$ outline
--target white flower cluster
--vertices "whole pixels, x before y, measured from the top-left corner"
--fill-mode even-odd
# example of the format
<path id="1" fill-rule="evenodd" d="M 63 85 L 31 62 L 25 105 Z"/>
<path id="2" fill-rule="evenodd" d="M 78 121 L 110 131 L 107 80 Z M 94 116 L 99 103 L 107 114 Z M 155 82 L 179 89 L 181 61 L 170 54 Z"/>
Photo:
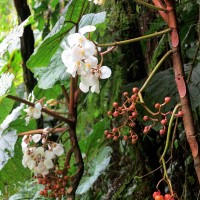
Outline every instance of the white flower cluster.
<path id="1" fill-rule="evenodd" d="M 12 84 L 13 78 L 14 80 L 14 75 L 9 73 L 4 73 L 0 78 L 0 97 L 6 94 L 10 88 Z"/>
<path id="2" fill-rule="evenodd" d="M 110 77 L 111 75 L 111 69 L 106 66 L 104 66 L 98 65 L 98 59 L 95 57 L 96 53 L 96 47 L 94 43 L 86 38 L 84 35 L 85 33 L 89 33 L 97 29 L 96 28 L 95 26 L 85 26 L 79 30 L 79 33 L 76 33 L 69 35 L 67 39 L 68 45 L 65 45 L 65 49 L 62 54 L 62 60 L 65 65 L 68 69 L 66 71 L 72 75 L 74 78 L 77 74 L 81 76 L 80 80 L 81 80 L 79 87 L 85 93 L 89 91 L 89 89 L 93 92 L 99 93 L 100 92 L 99 85 L 99 79 L 106 79 Z"/>
<path id="3" fill-rule="evenodd" d="M 22 150 L 24 154 L 23 156 L 22 163 L 24 167 L 27 167 L 31 170 L 33 170 L 35 175 L 42 175 L 44 176 L 48 174 L 50 169 L 54 168 L 54 159 L 58 156 L 60 156 L 64 153 L 64 149 L 62 144 L 51 142 L 46 143 L 46 140 L 43 140 L 41 134 L 36 134 L 32 136 L 29 136 L 25 135 L 22 140 L 21 147 L 22 145 Z M 41 140 L 43 144 L 46 148 L 42 146 L 37 147 L 36 144 Z"/>
<path id="4" fill-rule="evenodd" d="M 37 103 L 36 103 L 34 107 L 31 107 L 31 106 L 23 110 L 27 113 L 27 117 L 25 118 L 26 122 L 27 125 L 31 119 L 32 118 L 39 119 L 41 115 L 42 106 L 40 102 L 39 102 Z"/>
<path id="5" fill-rule="evenodd" d="M 94 0 L 94 4 L 101 5 L 103 4 L 105 0 Z M 92 0 L 88 0 L 90 1 Z"/>

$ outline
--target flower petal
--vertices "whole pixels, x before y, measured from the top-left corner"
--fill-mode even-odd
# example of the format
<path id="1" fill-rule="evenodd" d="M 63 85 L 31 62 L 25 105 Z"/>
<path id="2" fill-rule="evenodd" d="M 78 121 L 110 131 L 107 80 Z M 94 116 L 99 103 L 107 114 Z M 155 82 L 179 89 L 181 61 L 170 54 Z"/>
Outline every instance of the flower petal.
<path id="1" fill-rule="evenodd" d="M 89 90 L 89 86 L 85 85 L 84 83 L 80 82 L 79 87 L 82 92 L 87 93 Z"/>
<path id="2" fill-rule="evenodd" d="M 45 159 L 44 162 L 45 167 L 48 169 L 50 169 L 54 167 L 54 164 L 51 159 Z"/>
<path id="3" fill-rule="evenodd" d="M 106 66 L 102 66 L 100 69 L 101 72 L 100 77 L 102 79 L 106 79 L 110 77 L 112 72 L 111 73 L 111 69 L 110 68 Z"/>
<path id="4" fill-rule="evenodd" d="M 40 141 L 41 137 L 41 134 L 36 134 L 32 136 L 32 140 L 36 143 Z"/>
<path id="5" fill-rule="evenodd" d="M 53 149 L 54 154 L 58 155 L 56 156 L 60 156 L 64 153 L 64 149 L 62 144 L 58 144 L 58 142 L 55 147 Z"/>
<path id="6" fill-rule="evenodd" d="M 48 159 L 54 159 L 55 158 L 55 154 L 51 151 L 47 150 L 45 152 L 45 158 Z"/>
<path id="7" fill-rule="evenodd" d="M 96 27 L 91 25 L 86 25 L 88 26 L 85 26 L 79 29 L 79 32 L 83 35 L 86 33 L 95 31 L 96 29 Z"/>

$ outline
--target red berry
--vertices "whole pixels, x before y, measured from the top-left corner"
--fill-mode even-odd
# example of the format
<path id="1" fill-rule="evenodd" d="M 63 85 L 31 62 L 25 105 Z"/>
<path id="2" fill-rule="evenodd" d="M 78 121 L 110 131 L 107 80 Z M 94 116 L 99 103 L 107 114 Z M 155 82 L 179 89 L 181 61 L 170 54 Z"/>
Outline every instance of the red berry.
<path id="1" fill-rule="evenodd" d="M 164 101 L 166 102 L 164 103 L 168 103 L 172 100 L 171 99 L 170 97 L 165 97 Z"/>
<path id="2" fill-rule="evenodd" d="M 168 124 L 167 123 L 167 119 L 163 119 L 162 121 L 161 119 L 161 124 L 164 125 Z"/>
<path id="3" fill-rule="evenodd" d="M 137 100 L 137 96 L 138 98 L 137 94 L 135 94 L 131 96 L 131 98 L 133 101 Z"/>
<path id="4" fill-rule="evenodd" d="M 177 115 L 179 116 L 177 117 L 182 117 L 183 115 L 183 111 L 179 111 Z"/>
<path id="5" fill-rule="evenodd" d="M 155 108 L 159 109 L 160 108 L 160 104 L 158 103 L 156 103 L 155 106 Z"/>
<path id="6" fill-rule="evenodd" d="M 112 138 L 112 134 L 108 134 L 107 137 L 108 139 Z"/>
<path id="7" fill-rule="evenodd" d="M 139 115 L 138 114 L 137 112 L 132 112 L 132 117 L 135 118 Z"/>
<path id="8" fill-rule="evenodd" d="M 163 196 L 161 195 L 159 195 L 155 197 L 155 200 L 164 200 Z"/>
<path id="9" fill-rule="evenodd" d="M 44 195 L 44 191 L 42 189 L 40 192 L 41 197 L 42 196 Z"/>
<path id="10" fill-rule="evenodd" d="M 116 110 L 113 114 L 114 118 L 115 117 L 119 116 L 119 112 L 117 111 Z"/>
<path id="11" fill-rule="evenodd" d="M 116 102 L 114 102 L 113 105 L 114 108 L 117 108 L 118 107 L 118 103 Z"/>
<path id="12" fill-rule="evenodd" d="M 128 92 L 124 92 L 123 94 L 124 96 L 128 96 Z"/>
<path id="13" fill-rule="evenodd" d="M 139 91 L 140 90 L 136 87 L 135 87 L 132 89 L 133 93 L 136 93 L 136 95 Z"/>
<path id="14" fill-rule="evenodd" d="M 166 133 L 166 129 L 161 129 L 159 132 L 161 136 L 165 134 Z"/>
<path id="15" fill-rule="evenodd" d="M 154 198 L 162 193 L 159 192 L 161 191 L 155 191 L 153 194 L 153 198 Z"/>
<path id="16" fill-rule="evenodd" d="M 104 132 L 104 136 L 105 134 L 107 136 L 109 133 L 108 129 L 107 131 L 106 129 Z"/>
<path id="17" fill-rule="evenodd" d="M 113 139 L 115 141 L 119 140 L 118 139 L 118 136 L 114 136 Z"/>
<path id="18" fill-rule="evenodd" d="M 112 131 L 114 133 L 115 133 L 119 130 L 117 128 L 113 128 Z"/>
<path id="19" fill-rule="evenodd" d="M 148 116 L 144 116 L 143 119 L 143 121 L 145 121 L 149 120 L 149 117 Z"/>
<path id="20" fill-rule="evenodd" d="M 144 127 L 143 133 L 146 134 L 150 132 L 150 126 L 145 126 L 147 127 Z"/>
<path id="21" fill-rule="evenodd" d="M 136 126 L 136 123 L 134 122 L 132 122 L 128 125 L 133 128 Z"/>
<path id="22" fill-rule="evenodd" d="M 108 111 L 107 114 L 108 116 L 112 116 L 112 112 L 110 111 Z"/>
<path id="23" fill-rule="evenodd" d="M 129 110 L 134 111 L 135 109 L 135 105 L 133 103 L 129 108 Z"/>
<path id="24" fill-rule="evenodd" d="M 123 139 L 126 141 L 128 138 L 128 136 L 124 136 Z"/>

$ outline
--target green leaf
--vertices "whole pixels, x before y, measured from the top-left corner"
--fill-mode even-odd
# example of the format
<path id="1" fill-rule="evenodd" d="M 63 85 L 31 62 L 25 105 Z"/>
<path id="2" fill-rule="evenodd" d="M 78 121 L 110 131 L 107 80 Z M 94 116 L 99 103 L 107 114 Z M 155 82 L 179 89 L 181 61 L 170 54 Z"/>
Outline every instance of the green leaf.
<path id="1" fill-rule="evenodd" d="M 14 41 L 18 39 L 23 35 L 24 27 L 34 22 L 33 17 L 34 16 L 31 16 L 29 17 L 23 22 L 18 26 L 11 31 L 8 35 L 3 41 L 0 45 L 0 56 L 2 56 L 6 51 L 9 45 L 14 42 Z"/>
<path id="2" fill-rule="evenodd" d="M 5 166 L 0 172 L 0 191 L 4 194 L 3 197 L 7 200 L 6 195 L 10 196 L 14 193 L 15 193 L 18 188 L 18 183 L 26 180 L 29 178 L 30 178 L 30 171 L 26 169 L 22 166 L 22 157 L 21 142 L 22 141 L 18 140 L 15 146 L 15 154 L 13 158 L 11 158 Z"/>
<path id="3" fill-rule="evenodd" d="M 82 152 L 87 154 L 86 155 L 87 157 L 94 152 L 94 151 L 91 150 L 94 149 L 98 147 L 103 142 L 105 138 L 104 133 L 105 130 L 109 128 L 110 122 L 108 119 L 109 118 L 104 118 L 104 119 L 94 125 L 92 133 L 87 137 L 80 141 L 80 147 Z"/>
<path id="4" fill-rule="evenodd" d="M 94 159 L 92 162 L 90 167 L 92 172 L 91 176 L 85 177 L 82 179 L 81 183 L 78 188 L 76 192 L 76 194 L 82 194 L 88 191 L 92 186 L 97 179 L 106 169 L 110 162 L 112 149 L 109 147 L 105 147 L 100 152 Z"/>
<path id="5" fill-rule="evenodd" d="M 38 87 L 42 89 L 46 89 L 51 88 L 54 86 L 57 81 L 62 81 L 69 77 L 69 73 L 68 75 L 66 71 L 66 67 L 64 64 L 61 59 L 61 56 L 60 49 L 52 58 L 49 65 L 46 67 L 37 67 L 33 69 L 34 75 L 38 80 Z"/>
<path id="6" fill-rule="evenodd" d="M 84 13 L 88 5 L 88 0 L 71 0 L 65 8 L 60 18 L 51 31 L 44 40 L 42 44 L 34 51 L 34 53 L 30 58 L 27 63 L 27 66 L 31 69 L 34 67 L 43 67 L 48 65 L 52 57 L 55 53 L 59 47 L 60 43 L 67 33 L 70 30 L 80 21 L 81 17 Z"/>
<path id="7" fill-rule="evenodd" d="M 11 131 L 7 132 L 7 131 L 2 134 L 1 132 L 0 135 L 0 170 L 2 169 L 10 158 L 13 157 L 14 153 L 14 147 L 17 140 L 17 135 L 16 130 Z"/>
<path id="8" fill-rule="evenodd" d="M 0 117 L 0 124 L 3 122 L 6 117 L 10 112 L 11 111 L 14 104 L 14 101 L 10 99 L 6 98 L 5 98 L 1 101 L 0 106 L 0 114 L 1 112 Z"/>
<path id="9" fill-rule="evenodd" d="M 101 23 L 103 23 L 105 20 L 106 14 L 105 10 L 104 12 L 96 13 L 97 14 L 93 13 L 84 15 L 81 19 L 79 23 L 79 28 L 81 28 L 87 25 L 95 25 Z"/>
<path id="10" fill-rule="evenodd" d="M 34 94 L 38 100 L 39 99 L 40 99 L 44 97 L 48 100 L 49 99 L 58 99 L 56 98 L 60 95 L 58 94 L 61 94 L 61 87 L 58 83 L 56 86 L 55 84 L 53 88 L 44 90 L 39 88 L 38 85 L 35 86 L 34 90 Z"/>

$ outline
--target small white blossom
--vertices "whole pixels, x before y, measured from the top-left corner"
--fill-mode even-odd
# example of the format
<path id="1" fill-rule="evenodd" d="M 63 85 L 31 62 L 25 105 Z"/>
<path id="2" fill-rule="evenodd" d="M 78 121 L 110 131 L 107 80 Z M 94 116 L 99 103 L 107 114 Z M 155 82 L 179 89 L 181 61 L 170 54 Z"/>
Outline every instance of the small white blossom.
<path id="1" fill-rule="evenodd" d="M 41 134 L 36 134 L 32 136 L 32 141 L 33 139 L 34 143 L 38 143 L 41 139 Z"/>
<path id="2" fill-rule="evenodd" d="M 14 80 L 14 75 L 9 73 L 5 73 L 1 75 L 0 80 L 0 97 L 1 97 L 6 94 L 9 90 L 12 84 L 13 78 Z"/>
<path id="3" fill-rule="evenodd" d="M 39 119 L 41 115 L 42 106 L 41 103 L 39 103 L 39 102 L 35 104 L 35 107 L 31 107 L 31 106 L 26 109 L 23 110 L 26 112 L 27 112 L 27 117 L 25 119 L 27 124 L 28 124 L 31 118 Z"/>
<path id="4" fill-rule="evenodd" d="M 64 153 L 64 149 L 62 144 L 55 143 L 54 145 L 55 145 L 53 148 L 53 152 L 55 155 L 60 156 Z"/>

